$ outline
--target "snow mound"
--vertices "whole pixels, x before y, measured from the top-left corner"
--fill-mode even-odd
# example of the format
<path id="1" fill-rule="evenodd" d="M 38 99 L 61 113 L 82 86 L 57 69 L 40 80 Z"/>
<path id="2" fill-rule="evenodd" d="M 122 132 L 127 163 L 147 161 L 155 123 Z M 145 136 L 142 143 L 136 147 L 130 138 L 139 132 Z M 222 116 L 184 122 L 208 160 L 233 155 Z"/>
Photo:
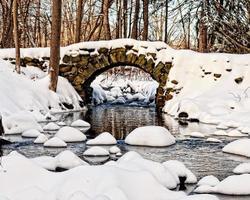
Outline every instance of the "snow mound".
<path id="1" fill-rule="evenodd" d="M 181 199 L 182 200 L 219 200 L 219 198 L 215 196 L 206 194 L 202 194 L 200 195 L 195 195 L 187 196 Z"/>
<path id="2" fill-rule="evenodd" d="M 233 172 L 236 174 L 250 174 L 250 163 L 242 163 L 240 164 L 234 168 Z"/>
<path id="3" fill-rule="evenodd" d="M 55 157 L 55 158 L 57 162 L 57 167 L 59 167 L 65 169 L 69 169 L 83 165 L 90 165 L 81 159 L 75 154 L 71 151 L 67 150 L 65 150 Z"/>
<path id="4" fill-rule="evenodd" d="M 29 129 L 31 130 L 27 130 L 22 133 L 22 137 L 35 138 L 39 136 L 41 134 L 38 130 L 34 129 Z"/>
<path id="5" fill-rule="evenodd" d="M 83 154 L 85 156 L 109 156 L 109 152 L 105 149 L 101 147 L 97 146 L 93 147 L 92 147 L 86 150 Z"/>
<path id="6" fill-rule="evenodd" d="M 48 139 L 48 137 L 46 135 L 42 134 L 40 134 L 34 141 L 35 144 L 41 144 L 45 143 Z"/>
<path id="7" fill-rule="evenodd" d="M 121 153 L 120 147 L 119 149 L 117 146 L 114 146 L 109 149 L 110 154 L 116 154 Z"/>
<path id="8" fill-rule="evenodd" d="M 91 125 L 87 122 L 83 120 L 77 119 L 79 120 L 77 120 L 73 122 L 72 122 L 71 126 L 74 127 L 90 127 Z"/>
<path id="9" fill-rule="evenodd" d="M 49 123 L 43 127 L 44 130 L 53 131 L 60 129 L 60 126 L 53 122 L 51 122 Z"/>
<path id="10" fill-rule="evenodd" d="M 206 176 L 201 179 L 197 184 L 199 186 L 204 185 L 213 186 L 211 187 L 218 185 L 220 182 L 215 176 L 211 175 L 210 176 Z"/>
<path id="11" fill-rule="evenodd" d="M 62 121 L 61 121 L 57 123 L 59 124 L 57 125 L 62 126 L 66 126 L 66 123 Z"/>
<path id="12" fill-rule="evenodd" d="M 249 149 L 250 143 L 250 139 L 241 139 L 234 141 L 228 144 L 223 148 L 223 152 L 239 155 L 247 157 L 250 157 L 250 147 Z"/>
<path id="13" fill-rule="evenodd" d="M 41 157 L 32 158 L 31 160 L 37 164 L 38 165 L 45 169 L 52 171 L 55 171 L 57 166 L 57 164 L 55 158 L 50 156 L 39 156 Z"/>
<path id="14" fill-rule="evenodd" d="M 207 138 L 206 142 L 207 140 L 207 142 L 216 143 L 222 143 L 222 141 L 216 138 Z"/>
<path id="15" fill-rule="evenodd" d="M 103 132 L 94 139 L 92 139 L 86 142 L 88 143 L 85 144 L 90 145 L 112 145 L 117 143 L 117 142 L 113 135 L 112 135 L 108 132 Z"/>
<path id="16" fill-rule="evenodd" d="M 31 113 L 27 111 L 21 111 L 7 117 L 4 115 L 2 116 L 2 120 L 4 131 L 5 129 L 5 134 L 20 134 L 26 130 L 35 129 L 39 131 L 42 131 L 42 128 L 37 122 Z"/>
<path id="17" fill-rule="evenodd" d="M 67 144 L 61 139 L 57 137 L 54 137 L 50 139 L 44 143 L 44 147 L 67 147 Z"/>
<path id="18" fill-rule="evenodd" d="M 185 182 L 190 184 L 198 182 L 196 177 L 182 162 L 175 160 L 170 160 L 163 163 L 162 163 L 164 167 L 166 167 L 173 175 L 174 173 L 177 178 L 180 177 L 185 177 L 187 178 Z"/>
<path id="19" fill-rule="evenodd" d="M 222 130 L 220 130 L 213 132 L 212 135 L 223 136 L 227 136 L 227 133 L 226 132 Z"/>
<path id="20" fill-rule="evenodd" d="M 130 133 L 125 139 L 125 143 L 130 145 L 149 146 L 155 146 L 160 147 L 167 146 L 171 145 L 175 143 L 175 139 L 167 129 L 163 127 L 157 126 L 144 126 L 146 127 L 141 127 L 137 128 Z"/>
<path id="21" fill-rule="evenodd" d="M 87 138 L 81 131 L 75 128 L 66 126 L 61 128 L 60 129 L 56 134 L 55 136 L 59 138 L 65 142 L 81 142 L 86 140 Z"/>
<path id="22" fill-rule="evenodd" d="M 231 130 L 233 131 L 228 132 L 228 136 L 233 137 L 241 137 L 248 136 L 246 134 L 242 134 L 240 131 L 236 130 Z"/>

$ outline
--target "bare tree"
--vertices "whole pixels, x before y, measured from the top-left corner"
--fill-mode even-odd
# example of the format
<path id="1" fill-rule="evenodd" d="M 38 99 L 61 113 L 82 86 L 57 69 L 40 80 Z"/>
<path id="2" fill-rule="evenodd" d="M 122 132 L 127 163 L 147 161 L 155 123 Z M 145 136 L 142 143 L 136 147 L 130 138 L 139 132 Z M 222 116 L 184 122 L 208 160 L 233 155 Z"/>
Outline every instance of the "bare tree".
<path id="1" fill-rule="evenodd" d="M 49 89 L 55 92 L 56 92 L 58 79 L 59 70 L 60 52 L 60 45 L 61 25 L 61 13 L 62 1 L 60 0 L 53 0 L 52 11 L 52 29 L 51 34 L 50 53 L 50 82 Z"/>
<path id="2" fill-rule="evenodd" d="M 143 0 L 143 21 L 144 23 L 143 28 L 143 32 L 142 39 L 146 41 L 148 38 L 148 25 L 149 21 L 148 17 L 149 7 L 149 1 L 147 0 Z"/>
<path id="3" fill-rule="evenodd" d="M 80 42 L 81 30 L 81 26 L 83 11 L 83 0 L 78 0 L 77 16 L 76 17 L 76 28 L 75 39 L 75 43 L 76 43 Z"/>
<path id="4" fill-rule="evenodd" d="M 138 24 L 139 18 L 140 4 L 140 0 L 135 0 L 135 8 L 133 22 L 131 37 L 131 38 L 136 39 L 138 39 Z"/>
<path id="5" fill-rule="evenodd" d="M 19 37 L 18 20 L 18 0 L 14 0 L 13 3 L 13 25 L 14 23 L 13 35 L 15 44 L 16 60 L 15 69 L 18 74 L 20 74 L 21 70 L 20 69 L 20 44 Z"/>

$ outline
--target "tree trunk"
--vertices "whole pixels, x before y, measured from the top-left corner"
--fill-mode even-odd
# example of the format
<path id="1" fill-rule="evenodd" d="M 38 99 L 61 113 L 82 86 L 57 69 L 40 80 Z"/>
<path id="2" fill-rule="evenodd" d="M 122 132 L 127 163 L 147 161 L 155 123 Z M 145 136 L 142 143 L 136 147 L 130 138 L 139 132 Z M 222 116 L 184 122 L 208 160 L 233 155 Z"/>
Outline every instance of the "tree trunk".
<path id="1" fill-rule="evenodd" d="M 15 69 L 18 74 L 20 74 L 21 70 L 20 69 L 20 43 L 19 38 L 18 21 L 18 3 L 17 1 L 19 0 L 14 0 L 13 5 L 13 25 L 14 23 L 13 35 L 15 44 L 16 60 L 16 64 Z"/>
<path id="2" fill-rule="evenodd" d="M 168 0 L 166 0 L 165 5 L 165 40 L 164 38 L 165 43 L 168 43 Z"/>
<path id="3" fill-rule="evenodd" d="M 123 37 L 126 38 L 128 37 L 127 33 L 128 21 L 127 8 L 128 10 L 127 6 L 128 8 L 127 4 L 127 0 L 123 0 L 123 27 L 124 25 L 123 30 Z"/>
<path id="4" fill-rule="evenodd" d="M 104 39 L 109 40 L 111 40 L 110 23 L 109 25 L 109 12 L 110 4 L 109 0 L 103 0 L 102 6 L 103 10 L 103 29 Z"/>
<path id="5" fill-rule="evenodd" d="M 55 92 L 56 92 L 58 79 L 59 70 L 60 52 L 60 45 L 61 25 L 61 9 L 62 1 L 60 0 L 53 0 L 52 11 L 52 21 L 51 34 L 50 53 L 50 82 L 49 89 Z"/>
<path id="6" fill-rule="evenodd" d="M 149 1 L 147 0 L 143 0 L 143 23 L 144 21 L 143 32 L 142 39 L 146 41 L 147 39 L 148 41 L 148 15 L 149 5 Z"/>
<path id="7" fill-rule="evenodd" d="M 140 0 L 136 0 L 135 5 L 134 17 L 133 22 L 131 37 L 131 38 L 136 39 L 138 38 L 138 21 L 139 17 L 140 5 Z"/>
<path id="8" fill-rule="evenodd" d="M 204 21 L 205 15 L 205 7 L 206 3 L 204 2 L 207 0 L 203 0 L 202 5 L 200 18 L 199 27 L 199 51 L 202 52 L 207 52 L 207 28 Z"/>
<path id="9" fill-rule="evenodd" d="M 83 8 L 83 0 L 78 0 L 77 16 L 76 17 L 76 26 L 75 39 L 75 43 L 79 43 L 80 42 L 81 30 L 81 26 L 82 18 L 83 14 L 82 16 Z"/>

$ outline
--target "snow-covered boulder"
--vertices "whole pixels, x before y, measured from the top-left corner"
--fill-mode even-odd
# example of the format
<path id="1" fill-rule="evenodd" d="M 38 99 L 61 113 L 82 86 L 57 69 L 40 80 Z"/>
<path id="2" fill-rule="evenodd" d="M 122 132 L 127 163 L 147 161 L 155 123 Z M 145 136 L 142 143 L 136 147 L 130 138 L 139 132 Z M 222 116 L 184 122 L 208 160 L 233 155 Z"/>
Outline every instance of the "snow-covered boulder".
<path id="1" fill-rule="evenodd" d="M 109 152 L 105 149 L 101 147 L 97 146 L 93 146 L 95 147 L 92 147 L 86 150 L 83 154 L 85 156 L 109 156 Z"/>
<path id="2" fill-rule="evenodd" d="M 117 154 L 121 152 L 120 148 L 116 147 L 118 146 L 114 146 L 109 149 L 110 154 Z M 119 156 L 119 155 L 118 154 L 118 156 Z"/>
<path id="3" fill-rule="evenodd" d="M 85 144 L 90 145 L 113 145 L 117 143 L 117 142 L 113 135 L 112 135 L 108 132 L 103 132 L 94 139 L 92 139 L 86 142 L 88 143 Z"/>
<path id="4" fill-rule="evenodd" d="M 31 130 L 27 130 L 22 133 L 22 137 L 35 138 L 39 136 L 41 134 L 38 130 L 34 129 L 29 129 Z"/>
<path id="5" fill-rule="evenodd" d="M 86 140 L 87 138 L 81 131 L 75 128 L 66 126 L 64 127 L 63 127 L 57 132 L 55 136 L 59 138 L 65 142 L 81 142 Z"/>
<path id="6" fill-rule="evenodd" d="M 209 139 L 208 137 L 206 141 L 208 142 L 215 143 L 222 143 L 222 140 L 218 140 L 220 139 L 210 137 Z"/>
<path id="7" fill-rule="evenodd" d="M 199 186 L 204 185 L 213 186 L 211 187 L 218 185 L 220 182 L 215 176 L 211 175 L 203 177 L 200 181 L 199 179 L 199 182 L 196 184 Z"/>
<path id="8" fill-rule="evenodd" d="M 175 139 L 167 129 L 163 127 L 157 126 L 144 126 L 146 127 L 141 127 L 137 128 L 130 133 L 125 139 L 125 143 L 130 145 L 147 146 L 155 146 L 160 147 L 167 146 L 171 145 L 175 143 Z"/>
<path id="9" fill-rule="evenodd" d="M 74 127 L 90 127 L 91 125 L 87 122 L 83 120 L 78 119 L 78 120 L 75 121 L 71 123 L 71 126 Z"/>
<path id="10" fill-rule="evenodd" d="M 243 137 L 248 135 L 242 133 L 239 131 L 235 129 L 236 130 L 233 130 L 229 132 L 228 131 L 228 136 L 233 137 Z"/>
<path id="11" fill-rule="evenodd" d="M 61 121 L 57 123 L 59 126 L 66 126 L 66 123 L 62 121 Z"/>
<path id="12" fill-rule="evenodd" d="M 223 152 L 239 155 L 243 156 L 250 157 L 250 139 L 240 139 L 235 141 L 234 141 L 228 144 L 223 148 Z"/>
<path id="13" fill-rule="evenodd" d="M 41 157 L 32 158 L 31 160 L 37 164 L 38 165 L 44 168 L 45 169 L 52 171 L 55 171 L 57 166 L 57 163 L 54 157 L 48 156 L 39 156 Z"/>
<path id="14" fill-rule="evenodd" d="M 41 144 L 45 143 L 48 139 L 48 137 L 44 134 L 40 134 L 34 141 L 35 144 Z"/>
<path id="15" fill-rule="evenodd" d="M 184 135 L 189 136 L 197 138 L 204 138 L 205 136 L 203 133 L 199 132 L 190 132 L 192 133 L 188 133 Z"/>
<path id="16" fill-rule="evenodd" d="M 178 178 L 179 177 L 186 177 L 186 179 L 185 183 L 189 183 L 190 184 L 198 182 L 196 177 L 182 162 L 175 160 L 170 160 L 162 163 L 164 167 L 165 167 L 174 175 Z"/>
<path id="17" fill-rule="evenodd" d="M 250 174 L 250 163 L 242 163 L 240 164 L 234 168 L 233 172 L 236 174 Z"/>
<path id="18" fill-rule="evenodd" d="M 71 151 L 70 150 L 66 150 L 62 152 L 55 157 L 57 163 L 57 167 L 59 167 L 65 169 L 70 169 L 78 166 L 85 165 L 90 165 L 84 161 Z"/>
<path id="19" fill-rule="evenodd" d="M 50 139 L 44 143 L 44 147 L 67 147 L 67 144 L 61 139 L 57 137 L 54 137 Z"/>
<path id="20" fill-rule="evenodd" d="M 214 132 L 213 131 L 212 135 L 221 136 L 226 136 L 229 134 L 225 133 L 227 132 L 223 130 L 219 130 Z"/>
<path id="21" fill-rule="evenodd" d="M 51 122 L 49 123 L 43 127 L 44 130 L 53 131 L 60 129 L 60 126 L 57 124 L 53 122 Z"/>

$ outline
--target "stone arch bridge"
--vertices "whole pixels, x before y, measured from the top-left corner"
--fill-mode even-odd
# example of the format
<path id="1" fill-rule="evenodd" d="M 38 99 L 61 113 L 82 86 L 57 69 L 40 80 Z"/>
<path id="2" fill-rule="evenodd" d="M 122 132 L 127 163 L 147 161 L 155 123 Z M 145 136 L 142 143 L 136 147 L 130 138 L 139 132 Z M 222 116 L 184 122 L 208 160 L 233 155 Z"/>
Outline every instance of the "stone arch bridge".
<path id="1" fill-rule="evenodd" d="M 169 72 L 172 66 L 172 62 L 164 62 L 162 58 L 162 51 L 167 48 L 167 44 L 160 42 L 147 42 L 126 39 L 126 40 L 99 41 L 97 42 L 85 42 L 64 47 L 61 48 L 61 59 L 59 71 L 60 75 L 68 79 L 69 81 L 85 101 L 90 94 L 89 90 L 91 82 L 99 75 L 109 69 L 120 66 L 131 66 L 139 68 L 151 75 L 151 77 L 159 83 L 156 96 L 156 104 L 158 108 L 163 108 L 165 101 L 171 99 L 172 97 L 166 89 L 165 90 Z M 33 66 L 38 67 L 44 70 L 48 68 L 49 54 L 49 48 L 38 48 L 34 49 L 21 49 L 21 66 Z M 15 62 L 13 53 L 13 56 L 4 56 L 4 60 L 9 60 L 13 63 Z"/>

